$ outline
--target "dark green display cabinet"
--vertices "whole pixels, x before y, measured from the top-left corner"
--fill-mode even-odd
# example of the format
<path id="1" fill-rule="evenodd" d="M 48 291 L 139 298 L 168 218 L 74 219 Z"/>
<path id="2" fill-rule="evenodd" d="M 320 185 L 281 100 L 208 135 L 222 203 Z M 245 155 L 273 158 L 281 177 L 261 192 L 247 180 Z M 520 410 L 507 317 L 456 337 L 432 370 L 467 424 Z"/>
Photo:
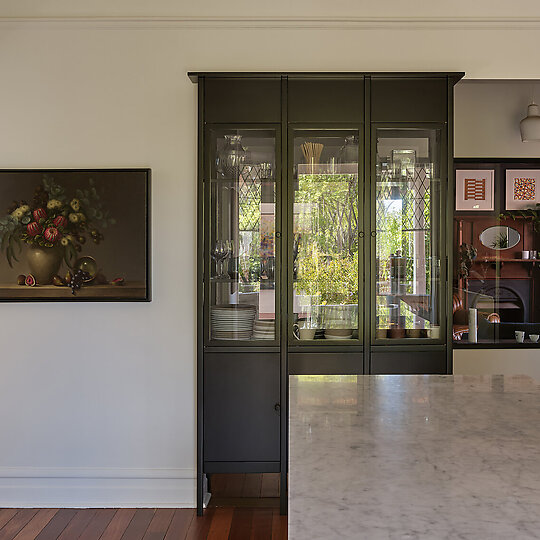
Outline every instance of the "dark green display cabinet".
<path id="1" fill-rule="evenodd" d="M 286 509 L 287 433 L 287 382 L 289 374 L 315 374 L 450 373 L 451 367 L 448 309 L 452 294 L 448 286 L 452 199 L 453 88 L 462 73 L 259 73 L 192 73 L 199 90 L 198 251 L 198 512 L 202 512 L 204 475 L 215 473 L 281 473 L 281 509 Z"/>

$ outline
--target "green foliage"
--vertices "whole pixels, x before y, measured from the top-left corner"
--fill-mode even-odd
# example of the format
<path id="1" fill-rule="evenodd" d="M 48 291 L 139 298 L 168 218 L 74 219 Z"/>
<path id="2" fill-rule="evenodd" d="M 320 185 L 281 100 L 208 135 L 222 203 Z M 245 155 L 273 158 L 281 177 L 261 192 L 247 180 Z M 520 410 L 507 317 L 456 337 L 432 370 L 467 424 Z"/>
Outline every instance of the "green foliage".
<path id="1" fill-rule="evenodd" d="M 536 203 L 536 209 L 532 209 L 512 210 L 506 211 L 500 214 L 498 218 L 500 221 L 506 219 L 510 218 L 514 220 L 521 218 L 531 222 L 533 226 L 534 232 L 540 232 L 540 203 Z"/>
<path id="2" fill-rule="evenodd" d="M 499 233 L 496 237 L 491 243 L 491 247 L 495 249 L 504 249 L 508 248 L 508 235 L 504 233 Z"/>
<path id="3" fill-rule="evenodd" d="M 309 230 L 313 235 L 313 239 L 319 249 L 325 253 L 338 255 L 340 253 L 347 252 L 352 255 L 358 251 L 358 187 L 356 175 L 348 174 L 333 175 L 319 174 L 299 175 L 299 187 L 295 197 L 295 203 L 304 203 L 311 209 L 304 217 L 310 219 L 309 223 L 302 222 L 302 213 L 298 217 L 298 226 L 302 229 Z"/>
<path id="4" fill-rule="evenodd" d="M 103 195 L 103 189 L 98 191 L 92 178 L 88 179 L 88 188 L 84 189 L 77 189 L 75 193 L 86 213 L 87 219 L 91 225 L 104 229 L 116 223 L 115 219 L 111 217 L 109 211 L 104 208 L 101 198 Z"/>
<path id="5" fill-rule="evenodd" d="M 308 174 L 299 176 L 295 200 L 298 211 L 295 217 L 295 229 L 299 231 L 298 268 L 298 292 L 311 296 L 313 305 L 350 304 L 358 302 L 358 187 L 356 175 L 350 174 Z"/>
<path id="6" fill-rule="evenodd" d="M 55 182 L 54 178 L 44 175 L 42 180 L 44 189 L 48 194 L 50 199 L 55 199 L 65 203 L 67 202 L 67 197 L 65 193 L 65 189 L 61 186 Z"/>
<path id="7" fill-rule="evenodd" d="M 9 266 L 13 268 L 13 261 L 18 261 L 16 254 L 16 247 L 19 255 L 21 251 L 21 231 L 19 225 L 19 220 L 10 215 L 8 215 L 1 220 L 0 221 L 0 250 L 6 256 Z"/>
<path id="8" fill-rule="evenodd" d="M 477 254 L 477 249 L 473 246 L 469 244 L 465 243 L 459 246 L 459 256 L 458 273 L 459 277 L 468 278 L 470 270 L 472 265 L 472 261 L 476 258 Z"/>
<path id="9" fill-rule="evenodd" d="M 321 305 L 332 304 L 353 304 L 358 302 L 358 257 L 340 257 L 334 258 L 321 254 L 315 248 L 310 255 L 301 259 L 299 265 L 299 278 L 297 284 L 298 290 L 313 297 L 318 297 L 318 301 L 312 303 Z"/>

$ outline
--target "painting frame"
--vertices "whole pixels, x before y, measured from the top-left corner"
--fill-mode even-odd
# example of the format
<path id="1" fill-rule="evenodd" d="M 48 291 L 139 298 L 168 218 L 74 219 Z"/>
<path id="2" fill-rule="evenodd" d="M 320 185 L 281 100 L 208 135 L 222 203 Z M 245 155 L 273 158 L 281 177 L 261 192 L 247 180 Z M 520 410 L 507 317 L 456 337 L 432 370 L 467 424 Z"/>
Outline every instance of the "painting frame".
<path id="1" fill-rule="evenodd" d="M 469 212 L 484 211 L 494 211 L 494 204 L 495 198 L 494 189 L 495 169 L 457 169 L 455 173 L 455 193 L 456 197 L 455 206 L 455 211 L 465 211 Z"/>
<path id="2" fill-rule="evenodd" d="M 505 169 L 505 210 L 521 210 L 535 208 L 537 203 L 540 203 L 540 169 Z"/>
<path id="3" fill-rule="evenodd" d="M 35 228 L 39 218 L 41 235 L 48 246 L 55 241 L 51 220 L 57 220 L 56 234 L 63 243 L 58 242 L 53 246 L 65 253 L 68 249 L 61 249 L 69 236 L 77 238 L 74 242 L 79 248 L 76 268 L 67 266 L 67 259 L 63 259 L 55 278 L 61 277 L 63 283 L 30 281 L 21 284 L 19 278 L 33 277 L 31 272 L 27 275 L 28 265 L 23 252 L 31 247 L 42 247 L 22 241 L 22 249 L 13 247 L 19 257 L 11 262 L 20 274 L 16 283 L 12 281 L 7 282 L 4 275 L 0 281 L 0 303 L 21 302 L 27 303 L 40 302 L 148 302 L 152 300 L 151 285 L 151 168 L 50 168 L 0 169 L 0 208 L 6 205 L 5 194 L 17 179 L 19 188 L 33 181 L 36 186 L 39 177 L 45 186 L 45 178 L 63 192 L 59 198 L 65 197 L 63 217 L 50 215 L 51 191 L 47 192 L 48 202 L 34 215 L 37 187 L 33 197 L 27 193 L 20 193 L 19 207 L 14 211 L 16 218 L 26 206 L 30 206 L 27 215 Z M 115 201 L 117 211 L 121 202 L 126 202 L 127 215 L 131 221 L 123 225 L 129 229 L 133 221 L 137 233 L 129 248 L 137 255 L 125 265 L 126 277 L 123 272 L 101 274 L 104 261 L 98 257 L 94 260 L 95 268 L 84 266 L 80 259 L 95 259 L 85 253 L 89 250 L 100 250 L 99 246 L 109 244 L 107 251 L 118 251 L 118 239 L 115 244 L 111 237 L 119 236 L 118 232 L 114 233 L 115 226 L 122 222 L 122 214 L 109 218 L 109 228 L 104 237 L 94 226 L 91 217 L 78 237 L 69 230 L 72 223 L 72 204 L 79 199 L 71 198 L 85 179 L 96 198 L 91 203 L 99 209 L 98 218 L 103 218 L 99 223 L 106 227 L 102 220 L 110 213 L 102 206 L 110 200 Z M 0 270 L 7 271 L 6 248 L 11 242 L 2 241 L 6 229 L 1 227 L 14 213 L 0 216 Z M 77 277 L 73 289 L 67 277 L 75 277 L 77 269 L 90 272 Z M 127 262 L 123 243 L 119 251 L 125 259 L 118 258 L 119 264 Z M 127 194 L 119 192 L 119 186 L 129 187 Z M 81 198 L 80 208 L 76 207 L 80 215 L 85 209 Z M 129 279 L 130 272 L 137 273 L 137 279 Z M 24 239 L 30 236 L 30 230 L 24 230 Z M 105 198 L 102 202 L 98 197 L 105 191 Z M 38 214 L 44 210 L 47 215 Z"/>

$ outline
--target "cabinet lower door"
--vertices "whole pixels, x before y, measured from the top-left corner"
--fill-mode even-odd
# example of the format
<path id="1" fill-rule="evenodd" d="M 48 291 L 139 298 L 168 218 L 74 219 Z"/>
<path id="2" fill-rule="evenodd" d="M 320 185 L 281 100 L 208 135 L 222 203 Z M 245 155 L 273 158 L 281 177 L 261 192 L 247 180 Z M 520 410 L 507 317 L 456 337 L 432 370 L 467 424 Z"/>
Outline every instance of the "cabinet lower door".
<path id="1" fill-rule="evenodd" d="M 275 353 L 249 353 L 206 353 L 204 359 L 204 452 L 205 472 L 264 472 L 279 471 L 280 448 L 280 356 Z"/>

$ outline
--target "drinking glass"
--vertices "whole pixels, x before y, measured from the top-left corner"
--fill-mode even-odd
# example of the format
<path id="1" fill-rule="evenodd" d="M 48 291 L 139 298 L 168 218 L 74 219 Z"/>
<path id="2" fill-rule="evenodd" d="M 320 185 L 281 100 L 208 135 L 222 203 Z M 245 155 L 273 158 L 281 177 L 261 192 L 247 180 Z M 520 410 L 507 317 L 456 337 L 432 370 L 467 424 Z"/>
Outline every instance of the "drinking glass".
<path id="1" fill-rule="evenodd" d="M 232 251 L 232 242 L 229 240 L 217 240 L 212 251 L 211 255 L 216 263 L 216 271 L 217 273 L 216 278 L 224 278 L 229 276 L 224 272 L 224 263 L 227 258 L 231 255 Z"/>

